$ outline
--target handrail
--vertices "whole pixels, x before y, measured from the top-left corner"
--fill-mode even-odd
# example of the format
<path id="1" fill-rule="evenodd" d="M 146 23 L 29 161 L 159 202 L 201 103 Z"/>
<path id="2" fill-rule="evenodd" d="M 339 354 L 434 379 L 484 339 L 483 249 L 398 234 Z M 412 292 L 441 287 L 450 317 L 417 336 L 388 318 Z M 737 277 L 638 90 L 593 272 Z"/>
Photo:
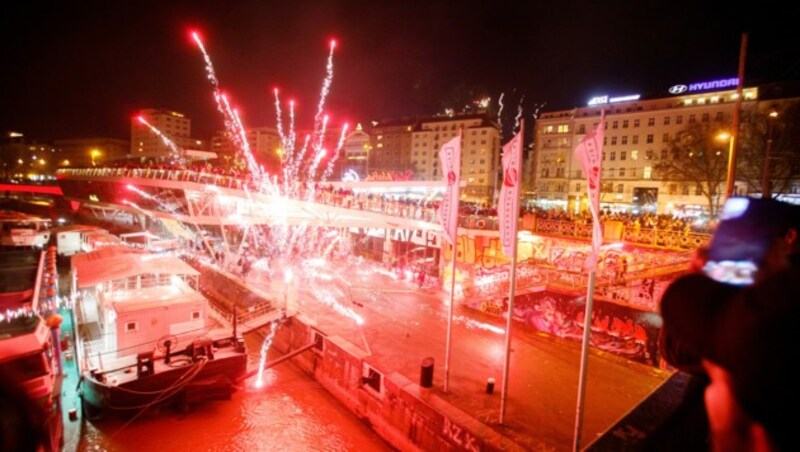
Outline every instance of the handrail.
<path id="1" fill-rule="evenodd" d="M 72 168 L 58 170 L 58 175 L 69 175 L 79 177 L 117 177 L 140 178 L 209 184 L 222 188 L 241 190 L 256 191 L 258 187 L 252 179 L 184 169 L 138 168 Z M 308 192 L 302 187 L 295 196 L 301 201 L 359 210 L 432 223 L 438 223 L 438 217 L 436 209 L 419 205 L 371 196 L 363 193 L 347 195 L 325 190 Z M 621 240 L 625 242 L 668 249 L 688 250 L 707 245 L 710 240 L 711 234 L 670 229 L 646 228 L 625 225 L 622 229 Z M 589 239 L 591 235 L 591 224 L 577 220 L 557 220 L 535 217 L 532 225 L 528 228 L 534 233 L 583 239 Z M 499 220 L 497 216 L 463 214 L 459 215 L 459 226 L 466 229 L 491 230 L 499 230 Z"/>

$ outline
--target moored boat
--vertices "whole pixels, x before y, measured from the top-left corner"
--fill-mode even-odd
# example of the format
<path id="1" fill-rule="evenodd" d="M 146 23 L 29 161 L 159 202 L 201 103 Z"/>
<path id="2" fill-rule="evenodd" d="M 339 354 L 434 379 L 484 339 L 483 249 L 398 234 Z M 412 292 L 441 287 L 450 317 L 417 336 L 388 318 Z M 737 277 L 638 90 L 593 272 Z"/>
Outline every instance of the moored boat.
<path id="1" fill-rule="evenodd" d="M 176 403 L 185 408 L 197 402 L 230 398 L 238 381 L 246 372 L 247 356 L 243 341 L 231 330 L 215 322 L 209 315 L 211 308 L 206 298 L 198 291 L 199 273 L 189 265 L 172 255 L 155 255 L 120 246 L 108 246 L 93 252 L 75 255 L 72 259 L 73 284 L 76 302 L 75 310 L 78 327 L 78 361 L 81 371 L 80 393 L 85 416 L 91 419 L 115 414 L 134 415 L 155 406 Z"/>

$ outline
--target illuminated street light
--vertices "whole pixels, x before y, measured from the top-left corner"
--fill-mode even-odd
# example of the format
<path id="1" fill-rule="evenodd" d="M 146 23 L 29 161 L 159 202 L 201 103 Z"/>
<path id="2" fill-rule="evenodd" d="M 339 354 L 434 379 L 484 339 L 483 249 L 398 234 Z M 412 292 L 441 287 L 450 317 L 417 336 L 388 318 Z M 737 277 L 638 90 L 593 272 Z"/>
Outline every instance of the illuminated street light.
<path id="1" fill-rule="evenodd" d="M 774 110 L 769 113 L 767 121 L 768 123 L 768 130 L 763 173 L 762 184 L 762 198 L 766 199 L 771 197 L 770 176 L 769 172 L 770 168 L 773 124 L 776 117 L 778 117 L 778 112 Z"/>
<path id="2" fill-rule="evenodd" d="M 101 151 L 97 149 L 92 149 L 90 152 L 91 162 L 92 166 L 96 166 L 96 159 L 102 155 Z"/>

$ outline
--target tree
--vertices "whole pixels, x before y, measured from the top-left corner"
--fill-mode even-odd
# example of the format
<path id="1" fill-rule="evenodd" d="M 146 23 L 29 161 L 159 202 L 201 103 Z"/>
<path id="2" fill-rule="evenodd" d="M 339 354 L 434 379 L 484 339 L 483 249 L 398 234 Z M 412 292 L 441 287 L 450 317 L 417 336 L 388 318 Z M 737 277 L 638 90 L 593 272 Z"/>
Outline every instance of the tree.
<path id="1" fill-rule="evenodd" d="M 723 119 L 719 121 L 692 123 L 674 137 L 669 143 L 669 153 L 668 158 L 659 162 L 655 167 L 658 177 L 663 180 L 687 183 L 695 186 L 697 192 L 706 198 L 711 216 L 716 215 L 726 179 L 728 155 L 727 141 L 720 141 L 718 137 L 719 133 L 730 128 L 730 122 Z"/>
<path id="2" fill-rule="evenodd" d="M 797 179 L 800 145 L 800 103 L 796 101 L 777 103 L 765 109 L 743 113 L 743 121 L 737 165 L 737 179 L 747 183 L 749 192 L 763 193 L 763 175 L 768 140 L 773 139 L 770 148 L 769 170 L 768 174 L 771 196 L 788 193 L 792 181 Z M 778 116 L 770 118 L 769 113 L 774 111 Z"/>

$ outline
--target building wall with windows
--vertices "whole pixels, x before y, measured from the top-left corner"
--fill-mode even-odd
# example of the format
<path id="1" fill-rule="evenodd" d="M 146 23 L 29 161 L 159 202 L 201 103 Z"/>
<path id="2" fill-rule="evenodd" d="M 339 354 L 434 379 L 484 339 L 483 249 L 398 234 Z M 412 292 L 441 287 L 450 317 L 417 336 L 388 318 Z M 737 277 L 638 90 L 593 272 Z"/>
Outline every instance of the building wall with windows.
<path id="1" fill-rule="evenodd" d="M 368 152 L 369 173 L 386 171 L 395 172 L 401 172 L 410 168 L 415 169 L 411 163 L 412 133 L 415 127 L 416 121 L 408 119 L 373 122 L 367 131 L 370 137 Z"/>
<path id="2" fill-rule="evenodd" d="M 174 153 L 163 140 L 149 128 L 138 120 L 139 115 L 175 144 L 181 152 L 188 151 L 204 151 L 204 142 L 191 137 L 191 120 L 182 113 L 164 109 L 142 109 L 131 121 L 131 131 L 130 152 L 132 157 L 168 158 Z"/>
<path id="3" fill-rule="evenodd" d="M 606 119 L 601 178 L 602 185 L 601 204 L 613 210 L 642 210 L 646 204 L 656 208 L 658 212 L 672 212 L 676 210 L 690 213 L 705 209 L 708 204 L 707 198 L 699 193 L 694 184 L 683 181 L 661 179 L 655 168 L 659 161 L 681 157 L 670 152 L 670 141 L 690 124 L 697 122 L 730 122 L 736 101 L 736 90 L 720 91 L 596 105 L 540 114 L 535 131 L 535 150 L 532 179 L 537 204 L 543 207 L 556 206 L 579 212 L 587 207 L 585 179 L 573 154 L 573 149 L 588 132 L 599 123 L 601 110 L 605 111 Z M 758 96 L 758 88 L 748 88 L 743 91 L 743 109 L 754 105 Z M 727 160 L 728 142 L 720 142 L 717 151 Z M 744 190 L 743 184 L 737 183 L 737 190 Z"/>
<path id="4" fill-rule="evenodd" d="M 472 115 L 470 116 L 435 118 L 419 121 L 412 134 L 411 163 L 414 168 L 416 178 L 422 180 L 437 180 L 442 178 L 439 156 L 439 151 L 444 143 L 458 135 L 459 130 L 463 130 L 461 171 L 463 187 L 462 197 L 476 201 L 487 202 L 492 201 L 497 182 L 497 173 L 500 151 L 499 127 L 483 115 Z"/>

